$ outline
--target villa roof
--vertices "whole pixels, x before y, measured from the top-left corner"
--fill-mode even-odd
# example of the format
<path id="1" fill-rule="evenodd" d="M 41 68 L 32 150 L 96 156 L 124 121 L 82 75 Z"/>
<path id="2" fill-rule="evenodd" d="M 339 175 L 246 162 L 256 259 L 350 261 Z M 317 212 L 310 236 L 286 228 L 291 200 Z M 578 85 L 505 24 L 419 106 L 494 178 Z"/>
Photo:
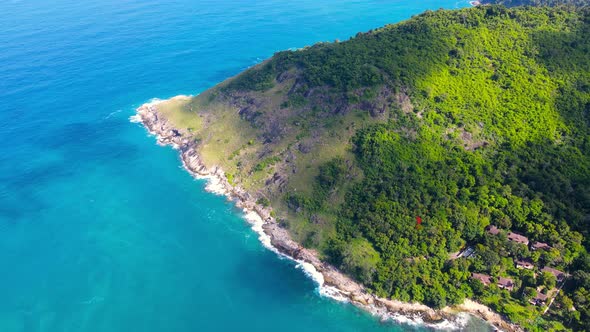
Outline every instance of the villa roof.
<path id="1" fill-rule="evenodd" d="M 516 233 L 510 232 L 509 232 L 507 236 L 509 240 L 527 245 L 528 245 L 529 241 L 528 238 L 522 235 Z"/>
<path id="2" fill-rule="evenodd" d="M 523 267 L 529 269 L 534 267 L 534 263 L 530 260 L 526 259 L 522 260 L 518 260 L 516 261 L 516 265 L 519 267 Z"/>
<path id="3" fill-rule="evenodd" d="M 497 235 L 500 231 L 496 226 L 492 225 L 488 227 L 487 231 L 488 233 L 493 235 Z"/>
<path id="4" fill-rule="evenodd" d="M 472 278 L 481 281 L 484 285 L 488 285 L 491 284 L 491 276 L 489 276 L 484 274 L 476 273 L 472 273 Z"/>
<path id="5" fill-rule="evenodd" d="M 538 242 L 533 243 L 532 248 L 535 249 L 544 249 L 546 250 L 551 249 L 551 246 L 546 243 L 536 241 Z"/>
<path id="6" fill-rule="evenodd" d="M 499 277 L 498 284 L 500 286 L 505 288 L 512 289 L 514 286 L 513 280 L 509 278 Z"/>
<path id="7" fill-rule="evenodd" d="M 565 273 L 556 269 L 548 267 L 545 267 L 541 270 L 544 272 L 548 272 L 552 274 L 559 280 L 559 279 L 563 279 L 566 275 Z"/>
<path id="8" fill-rule="evenodd" d="M 548 295 L 538 292 L 535 297 L 529 300 L 530 303 L 532 304 L 539 305 L 544 304 L 547 300 L 548 299 Z"/>

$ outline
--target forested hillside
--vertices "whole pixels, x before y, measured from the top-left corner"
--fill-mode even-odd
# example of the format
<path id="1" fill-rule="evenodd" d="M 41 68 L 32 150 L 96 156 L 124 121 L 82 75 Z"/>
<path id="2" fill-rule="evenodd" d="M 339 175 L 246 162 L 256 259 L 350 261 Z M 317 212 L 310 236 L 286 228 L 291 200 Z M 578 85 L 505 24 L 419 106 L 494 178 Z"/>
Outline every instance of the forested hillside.
<path id="1" fill-rule="evenodd" d="M 590 9 L 484 6 L 460 10 L 427 12 L 408 21 L 363 33 L 345 42 L 322 43 L 300 50 L 283 52 L 187 102 L 163 106 L 163 113 L 181 129 L 193 134 L 207 163 L 224 167 L 231 182 L 257 195 L 259 203 L 274 208 L 274 214 L 304 246 L 315 248 L 329 261 L 383 297 L 422 302 L 434 307 L 460 303 L 465 298 L 475 298 L 530 330 L 557 329 L 587 330 L 590 325 L 590 233 Z"/>

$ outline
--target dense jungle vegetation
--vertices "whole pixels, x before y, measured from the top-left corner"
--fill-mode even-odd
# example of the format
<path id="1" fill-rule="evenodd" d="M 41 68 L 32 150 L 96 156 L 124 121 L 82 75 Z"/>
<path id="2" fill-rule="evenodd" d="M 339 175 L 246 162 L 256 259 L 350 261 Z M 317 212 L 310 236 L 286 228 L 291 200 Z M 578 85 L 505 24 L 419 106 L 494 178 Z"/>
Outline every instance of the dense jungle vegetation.
<path id="1" fill-rule="evenodd" d="M 258 143 L 251 141 L 231 156 L 237 180 L 241 171 L 253 178 L 261 174 L 278 181 L 278 169 L 295 160 L 300 160 L 315 147 L 303 145 L 310 130 L 305 117 L 313 117 L 332 138 L 321 146 L 342 141 L 336 129 L 353 133 L 344 142 L 348 151 L 319 166 L 308 191 L 292 189 L 293 181 L 263 201 L 289 209 L 287 214 L 277 213 L 283 224 L 302 235 L 304 245 L 317 248 L 327 260 L 351 275 L 380 296 L 425 303 L 438 309 L 473 297 L 530 330 L 590 330 L 590 104 L 590 8 L 557 7 L 506 7 L 491 5 L 452 11 L 429 11 L 404 22 L 356 35 L 348 41 L 317 44 L 298 51 L 285 51 L 229 81 L 205 96 L 214 101 L 220 94 L 272 99 L 284 97 L 280 109 L 254 112 L 250 105 L 239 112 L 253 124 L 272 123 L 272 118 L 291 108 L 301 110 L 297 119 L 280 120 L 300 130 L 295 143 L 282 148 L 281 154 L 263 153 L 263 161 L 250 168 L 244 167 L 247 149 L 255 149 Z M 264 134 L 264 144 L 273 144 L 289 131 L 277 125 L 275 135 Z M 472 272 L 492 276 L 489 286 L 472 277 Z M 507 238 L 510 231 L 529 239 L 528 245 Z M 545 267 L 553 268 L 568 274 L 562 283 Z M 545 313 L 549 301 L 535 305 L 531 301 L 546 296 L 556 299 Z M 508 290 L 499 287 L 500 278 L 509 278 L 514 284 Z M 303 166 L 286 173 L 288 180 L 309 167 Z M 282 90 L 286 77 L 294 77 L 293 88 Z M 346 115 L 356 112 L 359 120 L 348 125 Z M 517 268 L 516 261 L 530 262 L 531 268 Z M 545 250 L 531 247 L 537 241 L 549 245 Z M 500 229 L 498 235 L 485 231 L 490 225 Z M 364 119 L 386 117 L 377 123 Z M 456 255 L 465 250 L 471 255 Z"/>
<path id="2" fill-rule="evenodd" d="M 520 6 L 561 6 L 561 5 L 582 7 L 590 5 L 590 0 L 484 0 L 480 2 L 483 4 L 492 4 L 503 5 L 507 7 Z"/>

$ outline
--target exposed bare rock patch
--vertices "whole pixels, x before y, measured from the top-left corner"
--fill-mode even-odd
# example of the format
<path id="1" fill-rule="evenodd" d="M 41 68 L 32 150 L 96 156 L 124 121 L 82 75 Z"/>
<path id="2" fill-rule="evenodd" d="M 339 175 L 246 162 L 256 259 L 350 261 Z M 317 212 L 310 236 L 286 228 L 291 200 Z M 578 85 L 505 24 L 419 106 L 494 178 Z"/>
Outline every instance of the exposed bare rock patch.
<path id="1" fill-rule="evenodd" d="M 395 101 L 402 111 L 407 114 L 412 112 L 414 111 L 414 107 L 412 103 L 408 93 L 408 89 L 404 88 L 402 88 L 399 92 L 395 94 Z"/>

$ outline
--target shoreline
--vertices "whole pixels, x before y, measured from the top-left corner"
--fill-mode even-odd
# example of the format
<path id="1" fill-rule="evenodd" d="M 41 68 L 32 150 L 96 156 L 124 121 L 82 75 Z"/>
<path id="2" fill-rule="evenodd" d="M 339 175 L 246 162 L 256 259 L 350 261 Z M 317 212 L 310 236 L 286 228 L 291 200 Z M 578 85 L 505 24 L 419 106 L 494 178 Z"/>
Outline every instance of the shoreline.
<path id="1" fill-rule="evenodd" d="M 141 123 L 151 135 L 156 136 L 158 144 L 164 146 L 169 145 L 179 151 L 183 167 L 194 177 L 207 180 L 206 190 L 216 194 L 225 196 L 244 212 L 244 216 L 265 247 L 281 256 L 291 260 L 318 284 L 319 294 L 338 301 L 347 302 L 385 320 L 390 319 L 402 324 L 421 325 L 436 329 L 461 329 L 467 321 L 468 314 L 484 320 L 497 330 L 508 331 L 523 331 L 520 327 L 507 321 L 488 307 L 467 298 L 463 304 L 436 310 L 420 303 L 410 303 L 380 298 L 367 292 L 364 286 L 353 280 L 332 266 L 321 261 L 315 251 L 303 247 L 291 239 L 287 230 L 281 227 L 271 215 L 271 210 L 258 205 L 254 197 L 241 188 L 230 185 L 222 169 L 218 165 L 207 169 L 198 152 L 198 146 L 189 136 L 173 127 L 169 122 L 158 113 L 157 105 L 165 100 L 155 99 L 137 108 L 136 114 L 130 118 L 132 122 Z M 191 98 L 187 96 L 177 96 L 170 98 Z"/>

